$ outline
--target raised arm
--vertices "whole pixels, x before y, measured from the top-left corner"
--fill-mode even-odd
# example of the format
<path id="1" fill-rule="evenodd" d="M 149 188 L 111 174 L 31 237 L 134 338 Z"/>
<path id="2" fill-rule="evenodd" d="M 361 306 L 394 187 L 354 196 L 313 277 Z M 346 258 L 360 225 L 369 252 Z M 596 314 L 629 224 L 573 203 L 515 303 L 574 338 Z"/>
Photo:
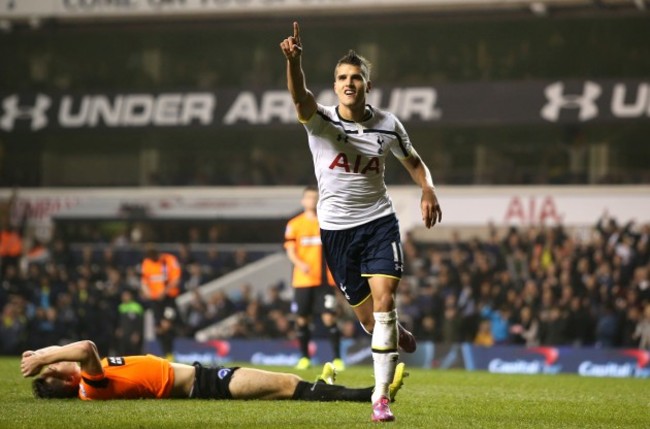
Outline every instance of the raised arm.
<path id="1" fill-rule="evenodd" d="M 411 149 L 411 155 L 407 158 L 402 160 L 402 163 L 409 172 L 412 178 L 417 185 L 421 187 L 422 191 L 421 202 L 421 211 L 422 219 L 426 228 L 430 228 L 442 220 L 442 211 L 435 192 L 435 188 L 433 182 L 430 172 L 415 149 Z"/>
<path id="2" fill-rule="evenodd" d="M 24 377 L 31 377 L 39 374 L 44 366 L 60 362 L 79 362 L 82 370 L 90 375 L 99 375 L 103 373 L 99 356 L 95 344 L 91 341 L 87 340 L 83 340 L 63 346 L 52 346 L 34 351 L 27 351 L 23 353 L 21 363 L 21 372 Z"/>
<path id="3" fill-rule="evenodd" d="M 280 43 L 281 49 L 287 61 L 287 81 L 288 89 L 294 102 L 298 117 L 301 122 L 305 122 L 311 118 L 318 108 L 313 94 L 306 88 L 305 77 L 301 62 L 302 50 L 303 50 L 300 36 L 300 32 L 298 22 L 293 22 L 293 36 L 289 36 Z"/>

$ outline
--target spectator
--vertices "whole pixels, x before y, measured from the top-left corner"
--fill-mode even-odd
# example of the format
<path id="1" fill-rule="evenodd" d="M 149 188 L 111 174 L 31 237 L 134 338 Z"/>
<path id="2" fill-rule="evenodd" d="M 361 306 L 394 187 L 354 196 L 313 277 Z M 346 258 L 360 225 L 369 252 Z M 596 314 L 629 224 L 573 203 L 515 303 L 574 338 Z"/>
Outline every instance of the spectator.
<path id="1" fill-rule="evenodd" d="M 400 317 L 400 322 L 409 330 L 414 330 L 421 319 L 420 307 L 410 287 L 405 286 L 399 289 L 397 304 L 397 310 Z"/>
<path id="2" fill-rule="evenodd" d="M 80 321 L 79 320 L 73 304 L 73 297 L 68 291 L 57 295 L 56 308 L 56 329 L 60 336 L 59 343 L 66 343 L 74 341 L 80 338 L 78 335 Z"/>
<path id="3" fill-rule="evenodd" d="M 597 347 L 606 348 L 615 346 L 617 343 L 617 335 L 619 331 L 619 322 L 614 310 L 612 303 L 607 302 L 603 307 L 596 323 L 596 343 Z"/>
<path id="4" fill-rule="evenodd" d="M 650 350 L 650 303 L 647 303 L 644 308 L 643 315 L 641 319 L 637 324 L 635 331 L 633 334 L 633 338 L 639 341 L 638 345 L 639 349 Z"/>
<path id="5" fill-rule="evenodd" d="M 187 266 L 187 275 L 183 280 L 183 288 L 185 292 L 190 292 L 195 290 L 203 284 L 207 283 L 207 279 L 203 272 L 203 267 L 198 261 L 194 261 Z"/>
<path id="6" fill-rule="evenodd" d="M 206 255 L 206 259 L 204 263 L 205 270 L 209 279 L 214 279 L 219 277 L 223 275 L 229 271 L 228 264 L 225 257 L 219 252 L 216 246 L 211 246 L 207 251 Z"/>
<path id="7" fill-rule="evenodd" d="M 128 289 L 123 289 L 121 293 L 121 302 L 118 307 L 119 319 L 117 328 L 115 333 L 116 341 L 116 349 L 118 354 L 123 356 L 128 355 L 136 355 L 141 354 L 143 342 L 143 318 L 144 310 L 141 304 L 136 301 L 133 292 Z"/>
<path id="8" fill-rule="evenodd" d="M 588 300 L 575 296 L 571 298 L 568 310 L 566 336 L 567 343 L 577 347 L 584 346 L 593 343 L 592 333 L 594 329 L 594 321 L 589 310 L 585 304 Z"/>
<path id="9" fill-rule="evenodd" d="M 272 285 L 266 289 L 266 295 L 264 298 L 264 308 L 267 313 L 269 313 L 273 311 L 277 311 L 283 314 L 288 314 L 291 310 L 291 304 L 288 300 L 283 299 L 281 294 L 284 287 L 283 283 L 279 283 Z"/>
<path id="10" fill-rule="evenodd" d="M 627 308 L 622 324 L 620 336 L 621 340 L 620 346 L 627 348 L 634 348 L 638 347 L 639 342 L 637 338 L 635 338 L 634 334 L 641 320 L 641 313 L 637 307 L 634 306 Z"/>
<path id="11" fill-rule="evenodd" d="M 249 283 L 245 283 L 239 286 L 239 290 L 232 299 L 235 305 L 235 309 L 237 312 L 241 312 L 245 311 L 249 304 L 254 298 L 252 291 L 252 287 Z"/>
<path id="12" fill-rule="evenodd" d="M 200 293 L 197 289 L 193 289 L 189 292 L 192 294 L 192 299 L 187 307 L 185 311 L 184 318 L 187 334 L 191 336 L 195 336 L 196 332 L 205 327 L 207 324 L 208 307 Z"/>
<path id="13" fill-rule="evenodd" d="M 24 295 L 25 288 L 24 284 L 24 280 L 20 275 L 18 267 L 10 265 L 7 268 L 4 276 L 0 280 L 0 306 L 4 307 L 10 295 Z"/>
<path id="14" fill-rule="evenodd" d="M 556 305 L 553 305 L 541 322 L 541 344 L 546 345 L 564 345 L 566 342 L 567 319 L 560 307 Z"/>
<path id="15" fill-rule="evenodd" d="M 97 265 L 99 266 L 99 270 L 104 271 L 109 268 L 121 269 L 123 264 L 115 250 L 111 245 L 107 245 L 103 250 L 101 254 L 101 259 L 98 260 Z"/>
<path id="16" fill-rule="evenodd" d="M 425 315 L 421 320 L 419 324 L 415 326 L 415 331 L 414 333 L 419 340 L 426 341 L 440 342 L 441 338 L 440 334 L 436 320 L 433 316 L 429 315 Z"/>
<path id="17" fill-rule="evenodd" d="M 461 326 L 462 322 L 456 306 L 455 298 L 453 295 L 449 295 L 445 302 L 444 317 L 442 323 L 442 341 L 446 344 L 453 344 L 461 342 L 462 339 L 461 334 Z"/>
<path id="18" fill-rule="evenodd" d="M 471 283 L 471 276 L 466 270 L 460 273 L 461 288 L 458 300 L 458 305 L 461 316 L 461 335 L 462 341 L 471 342 L 475 337 L 478 330 L 478 326 L 480 322 L 476 301 L 474 297 L 474 290 Z"/>
<path id="19" fill-rule="evenodd" d="M 229 271 L 235 270 L 243 267 L 251 261 L 250 256 L 248 252 L 245 248 L 239 248 L 234 251 L 232 257 L 231 266 L 229 266 Z"/>
<path id="20" fill-rule="evenodd" d="M 648 266 L 638 266 L 634 271 L 632 282 L 632 286 L 638 293 L 638 298 L 639 302 L 650 302 L 650 272 Z M 650 264 L 647 261 L 646 264 Z"/>
<path id="21" fill-rule="evenodd" d="M 235 332 L 234 336 L 240 338 L 262 338 L 267 337 L 266 327 L 267 321 L 262 309 L 262 305 L 258 299 L 253 299 L 248 305 L 244 314 L 240 316 L 240 321 L 235 327 Z"/>
<path id="22" fill-rule="evenodd" d="M 58 326 L 56 322 L 57 314 L 55 307 L 37 307 L 35 310 L 34 315 L 29 324 L 29 345 L 30 349 L 36 349 L 45 347 L 51 344 L 55 344 L 59 342 L 62 333 L 57 330 Z"/>
<path id="23" fill-rule="evenodd" d="M 490 319 L 480 319 L 479 326 L 475 337 L 473 343 L 478 346 L 489 347 L 494 345 L 495 343 L 492 332 L 491 322 Z"/>
<path id="24" fill-rule="evenodd" d="M 17 295 L 11 295 L 8 302 L 3 308 L 0 323 L 0 354 L 18 354 L 27 346 L 28 328 L 28 320 L 24 310 L 26 303 L 25 297 Z"/>
<path id="25" fill-rule="evenodd" d="M 481 315 L 483 319 L 489 319 L 491 327 L 492 335 L 495 344 L 505 344 L 509 343 L 509 327 L 511 311 L 507 306 L 503 305 L 496 311 L 492 310 L 489 306 L 485 306 L 481 311 Z"/>
<path id="26" fill-rule="evenodd" d="M 516 319 L 516 322 L 512 324 L 510 328 L 511 342 L 516 345 L 523 345 L 530 347 L 539 345 L 539 321 L 534 317 L 532 309 L 528 306 L 524 306 L 520 310 L 519 314 Z"/>
<path id="27" fill-rule="evenodd" d="M 208 324 L 212 324 L 223 320 L 234 313 L 235 307 L 233 303 L 227 295 L 222 291 L 216 291 L 210 298 L 208 303 L 206 316 Z"/>

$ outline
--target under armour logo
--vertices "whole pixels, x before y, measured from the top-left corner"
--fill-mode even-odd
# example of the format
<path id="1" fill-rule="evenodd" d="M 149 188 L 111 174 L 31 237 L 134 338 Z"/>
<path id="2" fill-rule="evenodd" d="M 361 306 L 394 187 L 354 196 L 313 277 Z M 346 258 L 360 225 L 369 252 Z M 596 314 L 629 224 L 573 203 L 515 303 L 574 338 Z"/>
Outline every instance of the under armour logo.
<path id="1" fill-rule="evenodd" d="M 2 101 L 3 113 L 0 119 L 0 129 L 8 131 L 12 131 L 16 120 L 20 119 L 24 120 L 31 119 L 31 130 L 35 131 L 45 127 L 48 121 L 46 114 L 47 110 L 51 104 L 51 99 L 47 96 L 42 94 L 38 94 L 35 101 L 35 105 L 31 107 L 19 105 L 18 95 L 14 95 L 7 97 Z"/>
<path id="2" fill-rule="evenodd" d="M 600 86 L 594 82 L 586 81 L 583 90 L 582 94 L 564 94 L 564 83 L 557 82 L 546 87 L 545 92 L 548 103 L 541 109 L 541 116 L 548 121 L 556 122 L 559 118 L 561 109 L 566 108 L 579 109 L 578 117 L 580 121 L 585 121 L 594 118 L 598 115 L 598 108 L 596 101 L 602 91 Z"/>
<path id="3" fill-rule="evenodd" d="M 345 142 L 343 143 L 348 143 L 348 137 L 349 136 L 345 135 L 338 134 L 337 139 L 339 142 L 343 140 Z"/>

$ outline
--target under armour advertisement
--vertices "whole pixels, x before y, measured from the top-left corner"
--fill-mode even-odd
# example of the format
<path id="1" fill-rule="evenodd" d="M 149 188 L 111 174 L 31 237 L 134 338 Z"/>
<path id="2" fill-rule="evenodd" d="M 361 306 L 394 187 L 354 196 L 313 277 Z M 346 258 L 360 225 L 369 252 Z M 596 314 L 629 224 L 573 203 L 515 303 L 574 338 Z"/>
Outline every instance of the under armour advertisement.
<path id="1" fill-rule="evenodd" d="M 650 121 L 650 81 L 632 80 L 586 80 L 582 81 L 514 82 L 445 84 L 413 87 L 377 87 L 368 94 L 368 103 L 392 111 L 404 122 L 422 126 L 435 125 L 460 125 L 584 123 L 639 120 Z M 255 91 L 240 91 L 225 89 L 212 92 L 184 92 L 93 94 L 66 93 L 0 94 L 0 133 L 27 132 L 40 132 L 53 129 L 80 130 L 115 128 L 132 129 L 152 127 L 210 127 L 283 125 L 296 125 L 293 101 L 285 89 L 271 89 Z M 332 90 L 324 89 L 316 92 L 317 101 L 325 105 L 337 103 Z"/>

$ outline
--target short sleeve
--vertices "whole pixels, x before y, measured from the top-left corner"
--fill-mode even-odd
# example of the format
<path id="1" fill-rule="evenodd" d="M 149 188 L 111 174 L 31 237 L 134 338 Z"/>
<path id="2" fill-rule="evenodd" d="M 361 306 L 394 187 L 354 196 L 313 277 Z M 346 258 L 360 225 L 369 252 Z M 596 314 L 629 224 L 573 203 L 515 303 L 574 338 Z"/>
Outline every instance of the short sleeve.
<path id="1" fill-rule="evenodd" d="M 394 127 L 396 138 L 391 147 L 391 150 L 394 156 L 400 160 L 406 159 L 411 156 L 412 144 L 408 135 L 403 125 L 398 118 L 393 116 L 395 125 Z"/>
<path id="2" fill-rule="evenodd" d="M 305 128 L 309 134 L 317 134 L 321 131 L 323 127 L 325 122 L 324 117 L 326 115 L 324 106 L 317 104 L 317 109 L 311 117 L 306 121 L 302 122 Z"/>

